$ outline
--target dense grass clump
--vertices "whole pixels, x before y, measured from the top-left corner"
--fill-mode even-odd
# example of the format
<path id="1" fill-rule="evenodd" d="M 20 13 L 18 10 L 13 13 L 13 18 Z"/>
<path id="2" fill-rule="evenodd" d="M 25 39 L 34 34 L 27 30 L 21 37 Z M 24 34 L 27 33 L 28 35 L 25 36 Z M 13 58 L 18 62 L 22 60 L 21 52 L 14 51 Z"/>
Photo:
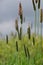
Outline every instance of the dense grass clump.
<path id="1" fill-rule="evenodd" d="M 42 40 L 42 45 L 41 45 L 41 43 L 40 43 L 40 38 L 36 39 L 35 45 L 32 45 L 31 41 L 32 42 L 32 39 L 33 37 L 31 37 L 31 40 L 28 39 L 27 35 L 23 36 L 22 39 L 20 40 L 16 37 L 16 38 L 14 38 L 13 39 L 11 38 L 11 39 L 9 39 L 9 43 L 8 44 L 6 44 L 6 40 L 0 40 L 0 65 L 42 65 L 43 64 L 43 51 L 42 50 L 43 50 L 43 40 Z M 38 40 L 38 41 L 37 40 Z M 42 47 L 41 46 L 42 46 Z M 18 50 L 19 49 L 19 50 Z M 17 52 L 18 51 L 18 52 Z"/>

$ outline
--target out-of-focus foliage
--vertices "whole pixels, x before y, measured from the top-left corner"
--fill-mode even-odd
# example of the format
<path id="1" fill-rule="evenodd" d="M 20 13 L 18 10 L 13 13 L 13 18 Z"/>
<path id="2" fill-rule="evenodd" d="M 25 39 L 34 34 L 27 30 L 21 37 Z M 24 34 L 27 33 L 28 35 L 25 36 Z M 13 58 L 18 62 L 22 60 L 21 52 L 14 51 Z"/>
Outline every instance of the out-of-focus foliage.
<path id="1" fill-rule="evenodd" d="M 22 65 L 20 64 L 25 65 L 43 65 L 43 50 L 42 52 L 43 48 L 43 39 L 41 44 L 40 41 L 41 40 L 39 36 L 39 38 L 36 38 L 35 43 L 35 45 L 32 45 L 32 41 L 33 35 L 30 40 L 28 38 L 26 34 L 25 36 L 23 36 L 22 40 L 20 40 L 17 38 L 11 39 L 13 38 L 9 39 L 9 41 L 7 45 L 5 40 L 0 40 L 0 65 Z M 26 57 L 25 54 L 24 50 L 24 46 L 25 44 L 26 48 L 28 48 L 30 58 Z M 18 53 L 16 50 L 16 40 L 18 43 Z"/>

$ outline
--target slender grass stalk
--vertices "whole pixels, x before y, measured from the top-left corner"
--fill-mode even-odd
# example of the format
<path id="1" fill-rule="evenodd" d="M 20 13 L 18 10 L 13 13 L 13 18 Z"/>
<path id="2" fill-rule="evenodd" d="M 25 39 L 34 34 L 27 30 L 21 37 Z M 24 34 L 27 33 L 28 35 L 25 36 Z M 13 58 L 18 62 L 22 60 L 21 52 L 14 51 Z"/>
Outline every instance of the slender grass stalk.
<path id="1" fill-rule="evenodd" d="M 38 15 L 37 19 L 38 17 L 37 26 L 37 34 L 39 37 L 39 8 L 38 10 Z"/>
<path id="2" fill-rule="evenodd" d="M 34 11 L 35 22 L 34 23 L 34 28 L 35 38 L 36 36 L 36 7 L 34 1 L 35 0 L 32 0 Z"/>
<path id="3" fill-rule="evenodd" d="M 41 31 L 40 31 L 41 33 L 40 33 L 41 34 L 41 42 L 40 43 L 42 43 L 42 17 L 43 17 L 42 15 L 43 14 L 42 9 L 40 10 L 40 23 L 41 23 Z M 42 45 L 42 44 L 41 45 Z M 42 47 L 42 46 L 41 46 Z"/>
<path id="4" fill-rule="evenodd" d="M 41 24 L 41 43 L 42 43 L 42 22 Z M 41 45 L 42 45 L 42 44 L 41 44 Z"/>
<path id="5" fill-rule="evenodd" d="M 39 19 L 40 13 L 39 15 L 40 9 L 40 0 L 38 0 L 38 32 L 37 30 L 39 36 Z"/>
<path id="6" fill-rule="evenodd" d="M 35 38 L 36 36 L 36 11 L 34 11 L 35 15 L 35 17 L 34 28 Z"/>
<path id="7" fill-rule="evenodd" d="M 26 58 L 27 56 L 27 52 L 25 44 L 24 46 L 24 50 Z"/>
<path id="8" fill-rule="evenodd" d="M 40 33 L 41 35 L 41 41 L 40 39 L 41 49 L 42 47 L 42 23 L 40 23 L 41 27 Z"/>

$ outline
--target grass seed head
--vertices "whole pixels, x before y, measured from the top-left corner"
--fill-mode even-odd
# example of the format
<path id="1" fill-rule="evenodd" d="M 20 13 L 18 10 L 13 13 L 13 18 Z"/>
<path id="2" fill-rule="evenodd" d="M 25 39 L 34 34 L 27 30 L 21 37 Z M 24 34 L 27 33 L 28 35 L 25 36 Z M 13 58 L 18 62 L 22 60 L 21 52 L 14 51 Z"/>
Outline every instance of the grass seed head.
<path id="1" fill-rule="evenodd" d="M 27 56 L 26 46 L 24 44 L 24 50 L 26 58 Z"/>
<path id="2" fill-rule="evenodd" d="M 6 42 L 8 45 L 8 35 L 6 35 Z"/>
<path id="3" fill-rule="evenodd" d="M 38 9 L 40 9 L 40 0 L 38 0 Z"/>
<path id="4" fill-rule="evenodd" d="M 35 38 L 33 36 L 33 45 L 35 45 Z"/>
<path id="5" fill-rule="evenodd" d="M 23 22 L 23 15 L 20 15 L 21 25 Z"/>
<path id="6" fill-rule="evenodd" d="M 22 6 L 20 2 L 19 5 L 19 15 L 22 15 Z"/>
<path id="7" fill-rule="evenodd" d="M 23 15 L 22 6 L 20 2 L 19 5 L 19 14 L 21 22 L 22 25 L 23 19 Z"/>
<path id="8" fill-rule="evenodd" d="M 18 33 L 18 20 L 16 18 L 15 23 L 15 27 Z"/>
<path id="9" fill-rule="evenodd" d="M 31 34 L 30 27 L 28 27 L 27 32 L 29 40 L 31 38 Z"/>
<path id="10" fill-rule="evenodd" d="M 37 5 L 37 1 L 39 0 L 35 0 L 35 1 Z"/>
<path id="11" fill-rule="evenodd" d="M 16 40 L 16 49 L 18 53 L 18 42 Z"/>
<path id="12" fill-rule="evenodd" d="M 42 23 L 42 9 L 40 9 L 40 23 Z"/>
<path id="13" fill-rule="evenodd" d="M 34 11 L 36 10 L 36 6 L 35 5 L 34 0 L 32 0 Z"/>
<path id="14" fill-rule="evenodd" d="M 22 27 L 20 27 L 20 41 L 22 38 Z"/>

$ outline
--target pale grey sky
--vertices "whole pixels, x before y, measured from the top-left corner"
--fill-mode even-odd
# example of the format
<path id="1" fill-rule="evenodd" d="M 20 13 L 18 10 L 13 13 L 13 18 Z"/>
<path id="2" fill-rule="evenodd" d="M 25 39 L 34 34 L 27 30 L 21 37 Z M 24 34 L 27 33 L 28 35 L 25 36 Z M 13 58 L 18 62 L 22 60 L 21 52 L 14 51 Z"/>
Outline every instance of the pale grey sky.
<path id="1" fill-rule="evenodd" d="M 23 24 L 24 28 L 23 28 L 25 32 L 28 24 L 29 21 L 30 22 L 34 21 L 34 12 L 32 2 L 32 0 L 0 0 L 0 32 L 4 34 L 6 34 L 12 31 L 15 31 L 14 26 L 14 22 L 11 21 L 15 21 L 12 19 L 16 19 L 14 18 L 19 17 L 18 14 L 18 6 L 20 1 L 21 1 L 23 8 L 23 13 L 26 18 L 28 18 L 28 20 L 26 20 L 27 23 Z M 43 0 L 41 0 L 41 7 L 43 10 Z M 32 30 L 33 30 L 33 29 L 32 28 Z"/>
<path id="2" fill-rule="evenodd" d="M 33 11 L 32 0 L 0 0 L 0 22 L 7 20 L 5 21 L 12 19 L 13 19 L 18 16 L 18 6 L 20 1 L 21 1 L 23 8 L 24 16 L 28 17 L 29 19 L 33 19 L 34 12 Z M 41 6 L 43 9 L 43 0 L 41 0 Z"/>

